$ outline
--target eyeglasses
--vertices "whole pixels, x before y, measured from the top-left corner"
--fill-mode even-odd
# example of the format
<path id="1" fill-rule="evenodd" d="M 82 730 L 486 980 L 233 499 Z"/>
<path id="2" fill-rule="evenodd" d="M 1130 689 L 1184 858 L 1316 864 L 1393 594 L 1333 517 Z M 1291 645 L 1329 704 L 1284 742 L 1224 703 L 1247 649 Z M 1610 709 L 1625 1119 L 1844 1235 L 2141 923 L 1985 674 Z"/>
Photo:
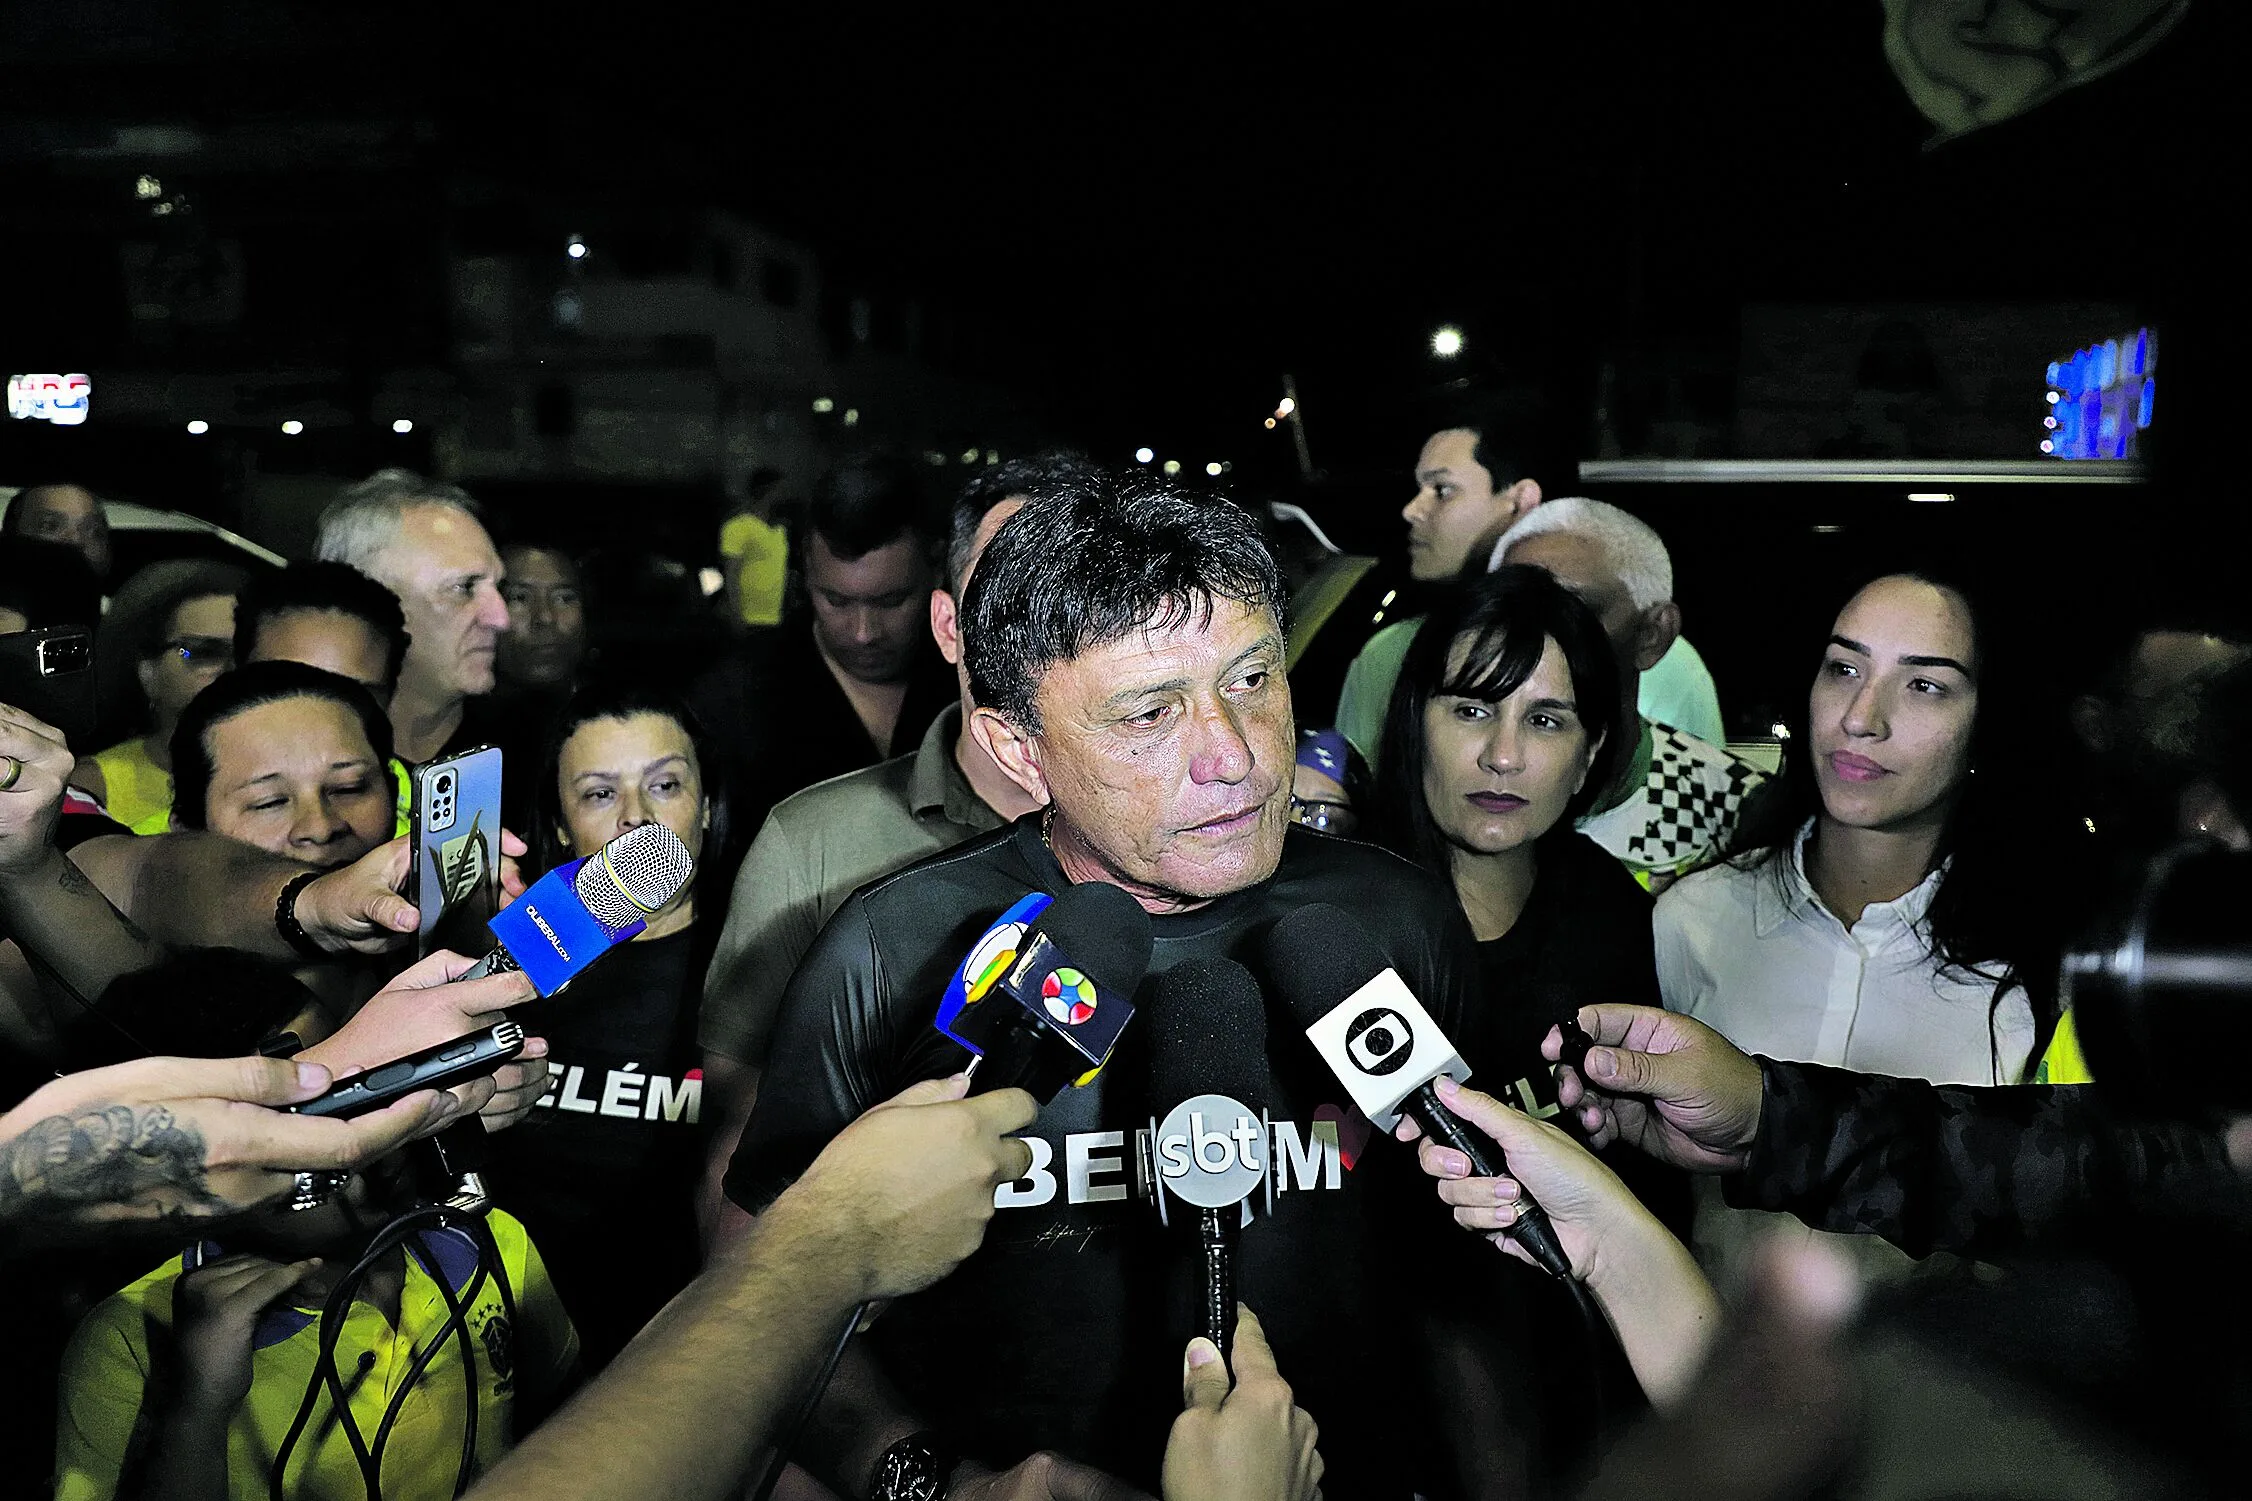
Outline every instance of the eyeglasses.
<path id="1" fill-rule="evenodd" d="M 233 664 L 233 642 L 224 638 L 193 636 L 169 639 L 165 644 L 167 651 L 177 653 L 184 664 L 192 668 L 215 668 L 222 671 L 228 670 Z"/>
<path id="2" fill-rule="evenodd" d="M 1290 798 L 1289 814 L 1293 821 L 1310 828 L 1327 832 L 1348 833 L 1354 825 L 1353 809 L 1349 803 L 1317 799 L 1304 799 L 1294 795 Z"/>

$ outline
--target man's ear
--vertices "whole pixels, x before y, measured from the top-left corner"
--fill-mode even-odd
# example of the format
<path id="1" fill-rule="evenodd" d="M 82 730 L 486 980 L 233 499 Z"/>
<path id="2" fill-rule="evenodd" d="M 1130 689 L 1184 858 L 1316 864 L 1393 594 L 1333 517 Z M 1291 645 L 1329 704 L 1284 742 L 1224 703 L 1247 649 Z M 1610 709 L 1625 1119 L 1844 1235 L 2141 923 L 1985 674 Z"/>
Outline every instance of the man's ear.
<path id="1" fill-rule="evenodd" d="M 981 706 L 973 712 L 969 726 L 971 734 L 1011 781 L 1036 802 L 1045 804 L 1051 801 L 1051 792 L 1041 765 L 1038 741 L 997 710 Z"/>
<path id="2" fill-rule="evenodd" d="M 135 664 L 137 678 L 144 700 L 153 700 L 156 686 L 157 658 L 151 657 L 143 659 Z"/>
<path id="3" fill-rule="evenodd" d="M 1677 604 L 1670 600 L 1643 612 L 1638 624 L 1635 648 L 1635 663 L 1638 672 L 1646 672 L 1657 665 L 1681 634 L 1681 614 Z"/>
<path id="4" fill-rule="evenodd" d="M 1529 513 L 1543 501 L 1544 495 L 1537 481 L 1530 477 L 1525 477 L 1510 485 L 1502 494 L 1508 516 L 1508 524 L 1512 525 Z"/>
<path id="5" fill-rule="evenodd" d="M 961 648 L 957 602 L 952 594 L 944 589 L 933 589 L 930 596 L 930 628 L 941 654 L 950 665 L 960 665 Z"/>

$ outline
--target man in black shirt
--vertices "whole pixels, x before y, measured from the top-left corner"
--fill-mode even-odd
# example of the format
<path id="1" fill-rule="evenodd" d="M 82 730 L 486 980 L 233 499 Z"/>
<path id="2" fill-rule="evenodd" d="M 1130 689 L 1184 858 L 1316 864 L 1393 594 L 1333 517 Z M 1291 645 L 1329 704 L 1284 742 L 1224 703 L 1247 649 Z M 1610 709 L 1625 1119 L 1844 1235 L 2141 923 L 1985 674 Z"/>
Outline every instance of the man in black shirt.
<path id="1" fill-rule="evenodd" d="M 928 599 L 935 581 L 936 524 L 916 473 L 902 464 L 868 457 L 823 475 L 809 508 L 802 551 L 809 615 L 760 634 L 692 686 L 689 702 L 716 742 L 728 750 L 732 821 L 747 839 L 774 803 L 805 787 L 912 750 L 934 718 L 956 696 L 955 677 L 928 634 Z"/>
<path id="2" fill-rule="evenodd" d="M 1013 781 L 1051 808 L 860 890 L 830 920 L 786 992 L 762 1093 L 726 1181 L 731 1199 L 757 1213 L 853 1118 L 909 1082 L 959 1070 L 967 1055 L 931 1026 L 939 998 L 980 934 L 1024 893 L 1098 879 L 1123 887 L 1153 915 L 1152 976 L 1186 960 L 1231 957 L 1264 981 L 1260 942 L 1278 916 L 1312 900 L 1350 907 L 1445 1028 L 1460 1025 L 1476 958 L 1452 897 L 1410 866 L 1378 851 L 1291 826 L 1287 814 L 1294 741 L 1275 566 L 1245 514 L 1160 485 L 1104 479 L 1029 503 L 990 543 L 966 599 L 974 732 Z M 1017 1494 L 1049 1461 L 994 1475 L 1042 1447 L 1154 1488 L 1169 1415 L 1158 1401 L 1189 1325 L 1191 1253 L 1131 1197 L 1132 1131 L 1178 1102 L 1149 1099 L 1141 1036 L 1129 1026 L 1109 1067 L 1090 1085 L 1058 1094 L 1028 1133 L 1033 1170 L 999 1191 L 986 1247 L 943 1285 L 892 1307 L 848 1357 L 797 1457 L 847 1497 L 907 1494 L 877 1477 L 950 1470 L 948 1496 Z M 1263 1320 L 1306 1409 L 1320 1421 L 1331 1495 L 1406 1495 L 1463 1426 L 1412 1408 L 1419 1359 L 1448 1328 L 1423 1299 L 1460 1244 L 1415 1190 L 1412 1162 L 1379 1139 L 1272 996 L 1265 1092 L 1279 1197 L 1241 1233 L 1238 1290 Z"/>

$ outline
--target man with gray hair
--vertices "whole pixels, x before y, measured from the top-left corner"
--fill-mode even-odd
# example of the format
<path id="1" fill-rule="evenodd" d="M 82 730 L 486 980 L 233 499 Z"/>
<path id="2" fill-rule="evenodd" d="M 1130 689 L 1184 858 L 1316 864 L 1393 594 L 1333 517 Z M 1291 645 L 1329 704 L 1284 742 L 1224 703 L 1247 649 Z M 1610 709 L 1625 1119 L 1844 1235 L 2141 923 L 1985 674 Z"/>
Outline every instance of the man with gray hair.
<path id="1" fill-rule="evenodd" d="M 1577 496 L 1542 503 L 1500 539 L 1494 562 L 1541 567 L 1579 595 L 1598 616 L 1617 656 L 1626 719 L 1640 726 L 1639 740 L 1618 781 L 1581 822 L 1580 830 L 1619 859 L 1654 895 L 1683 873 L 1718 856 L 1727 846 L 1748 798 L 1768 780 L 1764 773 L 1722 747 L 1636 711 L 1639 675 L 1662 660 L 1680 637 L 1680 612 L 1673 600 L 1672 564 L 1663 542 L 1647 524 L 1618 507 Z"/>
<path id="2" fill-rule="evenodd" d="M 316 553 L 321 560 L 347 563 L 381 582 L 399 598 L 411 640 L 390 707 L 397 755 L 410 765 L 422 764 L 487 737 L 465 722 L 470 699 L 493 691 L 496 645 L 510 618 L 500 590 L 504 567 L 466 491 L 396 467 L 345 488 L 322 514 Z"/>

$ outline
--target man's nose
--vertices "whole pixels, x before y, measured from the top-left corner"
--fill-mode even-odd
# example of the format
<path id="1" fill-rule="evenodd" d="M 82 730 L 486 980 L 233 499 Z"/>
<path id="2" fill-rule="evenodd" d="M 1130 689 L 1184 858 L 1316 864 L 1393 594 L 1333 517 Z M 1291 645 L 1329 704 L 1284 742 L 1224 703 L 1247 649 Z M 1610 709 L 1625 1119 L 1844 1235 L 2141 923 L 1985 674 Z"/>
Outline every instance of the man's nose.
<path id="1" fill-rule="evenodd" d="M 495 586 L 479 586 L 477 622 L 498 631 L 509 629 L 511 621 L 509 608 L 505 598 Z"/>
<path id="2" fill-rule="evenodd" d="M 1255 759 L 1248 741 L 1229 706 L 1221 702 L 1198 714 L 1195 719 L 1195 740 L 1190 761 L 1191 780 L 1201 784 L 1216 782 L 1231 784 L 1242 781 L 1252 768 Z"/>

